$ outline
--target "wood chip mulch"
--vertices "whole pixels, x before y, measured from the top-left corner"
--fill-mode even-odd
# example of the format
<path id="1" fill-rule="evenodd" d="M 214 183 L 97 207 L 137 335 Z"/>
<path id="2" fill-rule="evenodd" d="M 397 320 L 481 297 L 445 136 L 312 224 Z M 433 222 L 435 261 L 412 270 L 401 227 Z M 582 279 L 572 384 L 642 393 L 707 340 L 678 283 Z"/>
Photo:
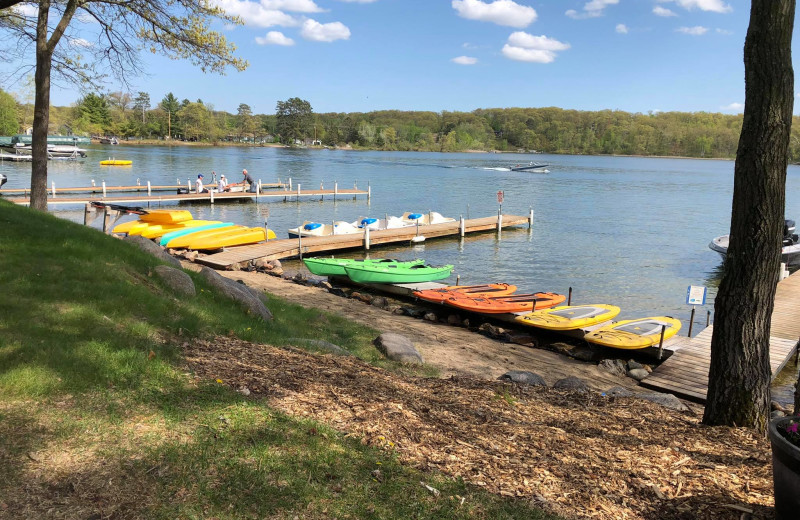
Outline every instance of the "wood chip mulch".
<path id="1" fill-rule="evenodd" d="M 247 388 L 254 396 L 266 399 L 269 405 L 294 416 L 315 419 L 381 448 L 395 451 L 403 462 L 423 470 L 436 470 L 501 495 L 528 500 L 547 510 L 571 518 L 629 519 L 772 518 L 771 454 L 768 441 L 751 430 L 703 426 L 695 415 L 678 413 L 635 398 L 615 398 L 466 378 L 428 379 L 401 377 L 351 358 L 312 354 L 250 343 L 229 337 L 183 344 L 187 362 L 199 379 L 218 379 L 236 389 Z"/>

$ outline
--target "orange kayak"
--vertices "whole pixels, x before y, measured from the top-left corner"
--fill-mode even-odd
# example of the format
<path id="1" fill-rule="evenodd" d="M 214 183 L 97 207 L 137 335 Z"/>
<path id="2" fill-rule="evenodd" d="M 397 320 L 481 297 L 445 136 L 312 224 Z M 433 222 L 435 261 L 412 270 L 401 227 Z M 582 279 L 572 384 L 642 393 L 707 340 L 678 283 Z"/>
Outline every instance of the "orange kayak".
<path id="1" fill-rule="evenodd" d="M 474 312 L 491 314 L 525 312 L 553 307 L 566 300 L 566 296 L 556 293 L 537 293 L 533 294 L 526 294 L 495 297 L 474 297 L 454 295 L 444 301 L 448 305 Z"/>
<path id="2" fill-rule="evenodd" d="M 506 296 L 511 294 L 516 291 L 517 287 L 513 285 L 502 283 L 497 284 L 491 284 L 464 286 L 451 286 L 435 289 L 430 289 L 413 292 L 414 296 L 435 303 L 441 303 L 450 297 L 459 296 L 468 296 L 472 298 L 481 297 L 491 297 Z"/>

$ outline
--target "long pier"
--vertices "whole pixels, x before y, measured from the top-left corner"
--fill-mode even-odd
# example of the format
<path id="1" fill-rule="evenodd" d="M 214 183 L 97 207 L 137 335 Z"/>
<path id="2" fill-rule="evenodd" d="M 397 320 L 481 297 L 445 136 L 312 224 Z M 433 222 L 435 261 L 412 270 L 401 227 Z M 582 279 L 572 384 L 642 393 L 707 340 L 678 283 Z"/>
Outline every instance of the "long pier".
<path id="1" fill-rule="evenodd" d="M 299 239 L 281 239 L 258 244 L 227 249 L 222 252 L 199 258 L 195 261 L 217 269 L 226 269 L 235 264 L 260 258 L 269 259 L 284 259 L 298 256 L 302 254 L 328 252 L 361 248 L 369 249 L 371 246 L 403 242 L 408 243 L 418 235 L 417 227 L 412 227 L 367 231 L 360 233 L 313 237 L 303 237 Z M 503 215 L 421 226 L 418 233 L 427 239 L 436 237 L 455 236 L 498 229 L 525 224 L 532 225 L 532 218 L 527 216 Z"/>
<path id="2" fill-rule="evenodd" d="M 71 187 L 57 188 L 53 186 L 47 192 L 53 196 L 60 194 L 89 193 L 105 193 L 110 192 L 114 193 L 125 192 L 171 191 L 177 192 L 178 189 L 187 188 L 187 184 L 177 185 L 138 185 L 116 186 L 105 186 Z M 18 195 L 29 196 L 30 192 L 30 188 L 0 189 L 0 194 L 5 195 L 9 194 Z M 287 186 L 282 183 L 261 183 L 262 189 L 281 189 Z M 206 184 L 209 189 L 218 187 L 216 183 Z"/>
<path id="3" fill-rule="evenodd" d="M 679 338 L 669 346 L 674 353 L 641 382 L 642 386 L 665 392 L 669 392 L 688 399 L 702 403 L 706 400 L 708 388 L 708 376 L 710 365 L 710 349 L 713 326 L 709 326 L 693 338 Z M 776 376 L 796 351 L 800 334 L 800 270 L 778 283 L 771 323 L 771 333 L 769 349 L 772 378 Z"/>

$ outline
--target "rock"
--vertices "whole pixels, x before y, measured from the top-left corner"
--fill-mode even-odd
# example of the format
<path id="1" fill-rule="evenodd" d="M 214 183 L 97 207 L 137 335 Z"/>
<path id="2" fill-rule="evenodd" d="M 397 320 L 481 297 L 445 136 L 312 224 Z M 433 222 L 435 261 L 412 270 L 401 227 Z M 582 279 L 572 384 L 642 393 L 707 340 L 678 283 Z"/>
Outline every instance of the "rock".
<path id="1" fill-rule="evenodd" d="M 652 402 L 656 403 L 666 408 L 678 411 L 687 411 L 690 409 L 673 394 L 654 392 L 637 394 L 636 397 Z"/>
<path id="2" fill-rule="evenodd" d="M 268 273 L 274 276 L 280 277 L 284 275 L 284 272 L 282 268 L 275 268 L 271 271 Z"/>
<path id="3" fill-rule="evenodd" d="M 423 364 L 424 362 L 422 357 L 407 337 L 394 333 L 383 333 L 373 341 L 374 345 L 389 359 L 403 363 L 416 364 Z"/>
<path id="4" fill-rule="evenodd" d="M 398 315 L 402 315 L 406 314 L 404 309 L 401 307 L 397 307 L 392 310 L 392 312 L 393 314 Z"/>
<path id="5" fill-rule="evenodd" d="M 195 262 L 199 255 L 198 251 L 187 250 L 182 255 L 184 259 L 191 262 Z"/>
<path id="6" fill-rule="evenodd" d="M 268 264 L 271 265 L 273 270 L 278 270 L 278 269 L 282 270 L 282 265 L 279 259 L 268 260 Z"/>
<path id="7" fill-rule="evenodd" d="M 576 347 L 573 345 L 561 342 L 555 342 L 550 345 L 551 349 L 557 352 L 565 355 L 569 355 Z"/>
<path id="8" fill-rule="evenodd" d="M 629 360 L 627 364 L 627 368 L 630 370 L 639 369 L 644 369 L 644 365 L 632 359 L 630 360 Z"/>
<path id="9" fill-rule="evenodd" d="M 770 415 L 770 418 L 773 419 L 783 417 L 787 416 L 786 415 L 783 411 L 779 410 L 773 410 Z"/>
<path id="10" fill-rule="evenodd" d="M 297 272 L 292 278 L 292 281 L 299 284 L 304 285 L 308 283 L 308 277 L 302 273 Z"/>
<path id="11" fill-rule="evenodd" d="M 325 280 L 318 283 L 318 287 L 322 288 L 329 291 L 334 287 L 326 280 Z"/>
<path id="12" fill-rule="evenodd" d="M 263 290 L 256 289 L 248 286 L 242 283 L 243 287 L 245 287 L 248 291 L 265 304 L 265 305 L 269 303 L 269 298 L 266 292 Z"/>
<path id="13" fill-rule="evenodd" d="M 627 371 L 627 376 L 632 378 L 638 381 L 640 381 L 647 377 L 650 374 L 644 369 L 635 369 Z"/>
<path id="14" fill-rule="evenodd" d="M 536 347 L 536 340 L 532 336 L 525 334 L 511 334 L 509 340 L 512 343 L 519 345 L 530 347 Z"/>
<path id="15" fill-rule="evenodd" d="M 418 308 L 412 307 L 402 307 L 403 313 L 411 317 L 417 318 L 421 318 L 425 313 L 426 312 Z"/>
<path id="16" fill-rule="evenodd" d="M 253 262 L 255 268 L 270 271 L 274 268 L 273 267 L 269 260 L 265 258 L 259 258 Z"/>
<path id="17" fill-rule="evenodd" d="M 423 320 L 434 322 L 438 321 L 438 318 L 436 314 L 432 312 L 426 312 L 423 316 Z"/>
<path id="18" fill-rule="evenodd" d="M 318 350 L 342 356 L 350 357 L 354 355 L 342 347 L 323 340 L 302 338 L 287 338 L 287 343 L 313 350 Z"/>
<path id="19" fill-rule="evenodd" d="M 245 386 L 243 386 L 236 390 L 238 392 L 245 396 L 249 396 L 251 393 L 251 391 Z"/>
<path id="20" fill-rule="evenodd" d="M 452 314 L 448 315 L 446 320 L 449 325 L 456 326 L 460 326 L 461 324 L 461 320 L 459 316 L 457 315 Z"/>
<path id="21" fill-rule="evenodd" d="M 503 335 L 505 331 L 504 329 L 495 326 L 489 323 L 483 323 L 478 327 L 478 331 L 483 333 L 488 336 L 493 338 L 497 338 Z"/>
<path id="22" fill-rule="evenodd" d="M 470 320 L 467 318 L 462 321 L 462 323 L 463 327 L 468 328 L 470 328 Z"/>
<path id="23" fill-rule="evenodd" d="M 588 347 L 582 346 L 575 347 L 568 355 L 579 360 L 588 362 L 595 361 L 597 354 L 594 350 Z"/>
<path id="24" fill-rule="evenodd" d="M 347 293 L 342 289 L 337 287 L 332 287 L 327 291 L 330 293 L 337 296 L 342 297 L 348 297 Z"/>
<path id="25" fill-rule="evenodd" d="M 569 376 L 569 377 L 561 379 L 555 382 L 553 386 L 554 389 L 569 390 L 583 392 L 588 392 L 589 389 L 586 383 L 581 379 L 574 376 Z"/>
<path id="26" fill-rule="evenodd" d="M 142 250 L 177 268 L 181 267 L 180 261 L 176 258 L 170 255 L 162 248 L 153 241 L 138 235 L 127 236 L 124 240 L 133 244 Z"/>
<path id="27" fill-rule="evenodd" d="M 648 373 L 652 373 L 653 372 L 653 368 L 649 365 L 643 365 L 643 367 Z"/>
<path id="28" fill-rule="evenodd" d="M 615 359 L 604 359 L 599 362 L 598 367 L 607 371 L 614 375 L 621 377 L 625 377 L 626 373 L 625 363 L 621 360 Z"/>
<path id="29" fill-rule="evenodd" d="M 273 318 L 272 314 L 261 299 L 252 293 L 248 287 L 226 278 L 220 275 L 214 270 L 204 266 L 199 272 L 200 276 L 212 287 L 225 296 L 235 301 L 239 302 L 248 313 L 260 318 L 265 321 L 271 321 Z"/>
<path id="30" fill-rule="evenodd" d="M 634 395 L 634 392 L 624 387 L 620 386 L 616 386 L 609 389 L 605 392 L 606 396 L 613 397 L 629 397 Z"/>
<path id="31" fill-rule="evenodd" d="M 241 263 L 234 263 L 228 266 L 227 266 L 226 270 L 230 271 L 234 271 L 237 272 L 242 270 L 242 268 Z"/>
<path id="32" fill-rule="evenodd" d="M 500 380 L 529 385 L 534 386 L 547 386 L 545 380 L 539 375 L 529 371 L 518 371 L 510 371 L 502 375 L 498 379 Z"/>
<path id="33" fill-rule="evenodd" d="M 388 305 L 388 301 L 385 297 L 379 296 L 375 296 L 372 300 L 370 304 L 373 306 L 380 308 L 386 308 Z"/>
<path id="34" fill-rule="evenodd" d="M 193 280 L 188 274 L 181 270 L 163 265 L 159 265 L 154 268 L 156 273 L 170 289 L 182 296 L 196 296 L 196 289 Z"/>

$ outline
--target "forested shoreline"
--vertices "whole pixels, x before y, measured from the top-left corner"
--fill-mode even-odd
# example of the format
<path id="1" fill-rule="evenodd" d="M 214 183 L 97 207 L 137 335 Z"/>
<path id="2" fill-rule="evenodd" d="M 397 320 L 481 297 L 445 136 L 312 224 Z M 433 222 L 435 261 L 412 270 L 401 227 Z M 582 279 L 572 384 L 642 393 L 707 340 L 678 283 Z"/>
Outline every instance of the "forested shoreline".
<path id="1" fill-rule="evenodd" d="M 276 142 L 280 143 L 385 150 L 454 152 L 469 151 L 513 151 L 571 154 L 591 154 L 725 158 L 735 157 L 743 116 L 704 112 L 677 112 L 633 113 L 618 110 L 582 111 L 552 107 L 476 109 L 470 112 L 385 110 L 362 113 L 314 113 L 309 102 L 296 98 L 277 102 L 276 114 L 253 114 L 249 105 L 241 102 L 235 114 L 219 110 L 199 99 L 193 102 L 168 93 L 161 101 L 152 103 L 147 93 L 140 92 L 136 97 L 118 92 L 109 94 L 88 94 L 69 107 L 51 107 L 50 133 L 70 133 L 93 136 L 116 136 L 123 139 L 178 140 L 215 144 L 230 142 L 258 144 Z M 0 90 L 0 136 L 23 132 L 32 124 L 33 108 L 30 103 L 21 103 Z M 800 129 L 793 125 L 790 153 L 790 162 L 800 162 Z"/>

